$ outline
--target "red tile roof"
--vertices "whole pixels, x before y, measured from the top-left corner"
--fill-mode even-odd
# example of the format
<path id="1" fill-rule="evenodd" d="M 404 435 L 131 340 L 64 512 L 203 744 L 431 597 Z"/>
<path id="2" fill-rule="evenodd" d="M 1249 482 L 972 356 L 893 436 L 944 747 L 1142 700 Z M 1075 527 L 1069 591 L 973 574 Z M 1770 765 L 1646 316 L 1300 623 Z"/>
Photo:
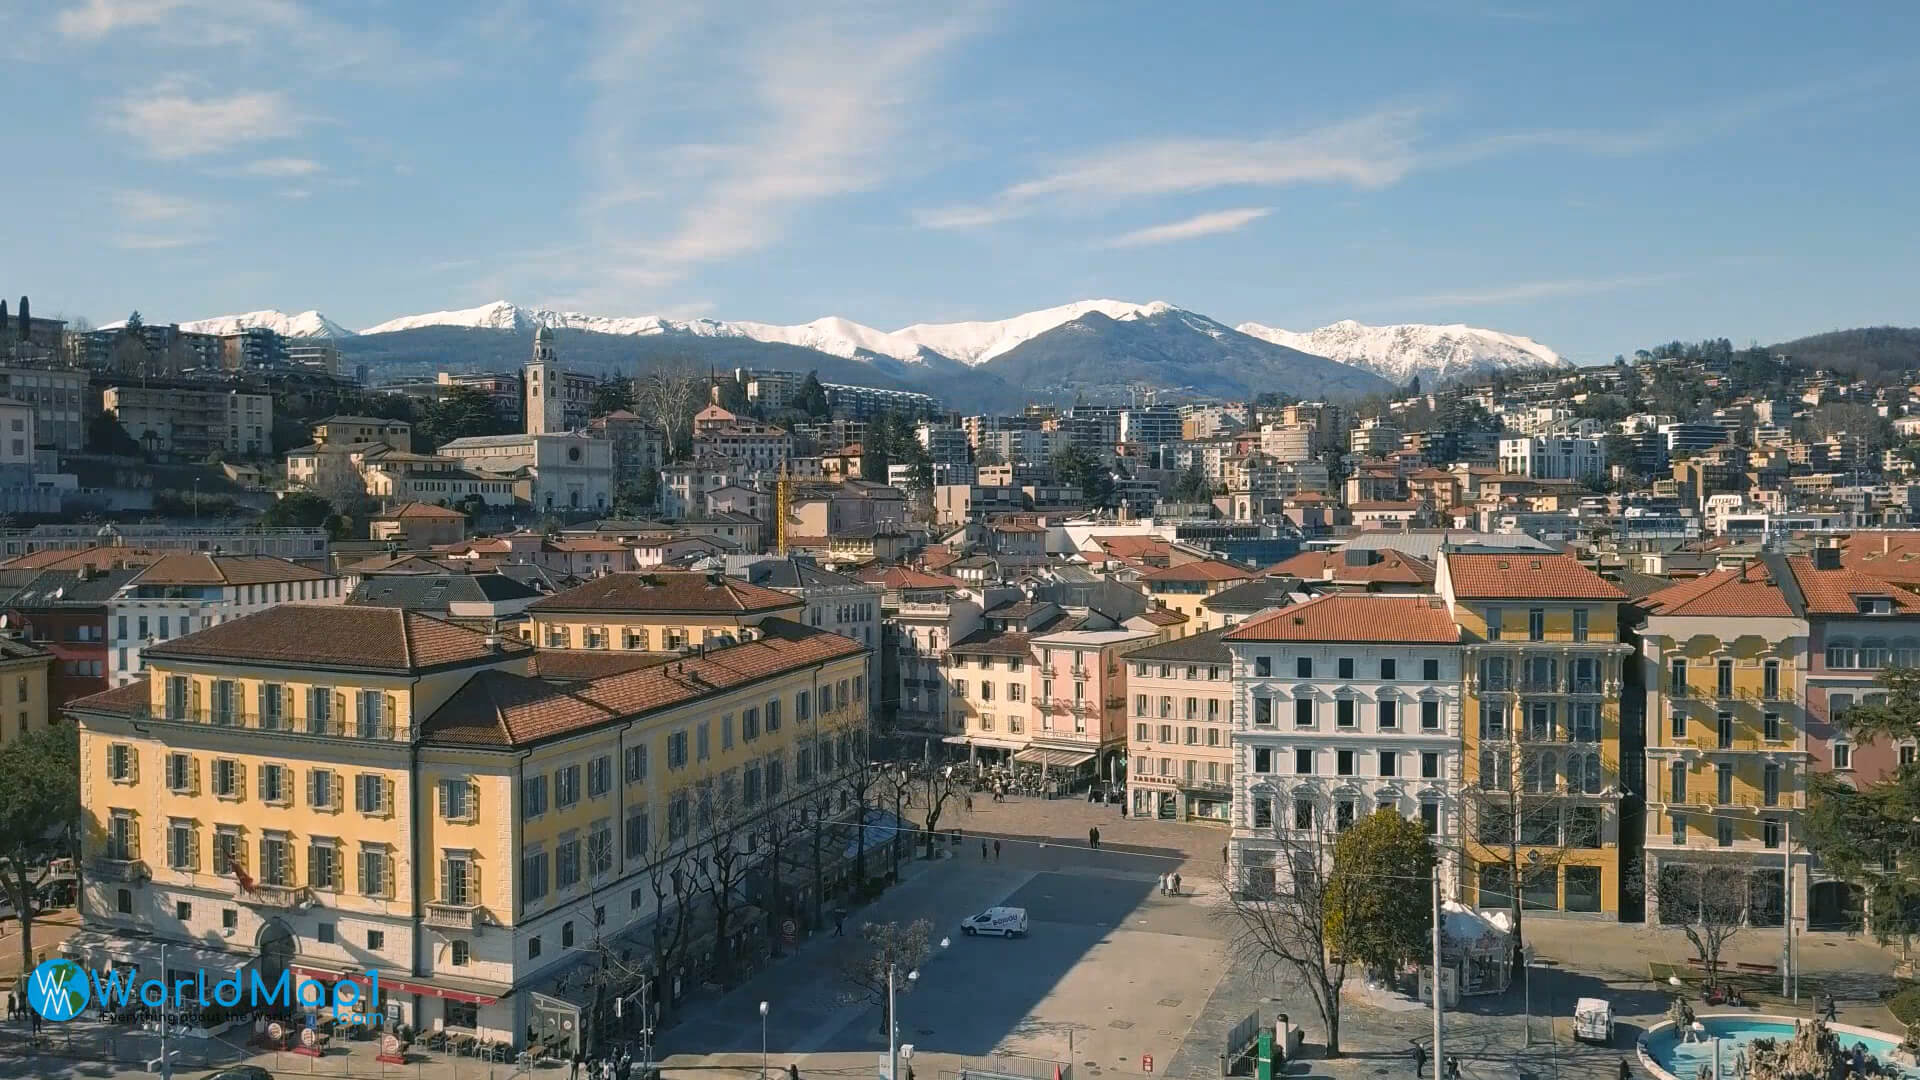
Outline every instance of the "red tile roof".
<path id="1" fill-rule="evenodd" d="M 1680 582 L 1645 597 L 1642 602 L 1656 615 L 1728 617 L 1792 617 L 1794 613 L 1785 596 L 1774 582 L 1765 564 L 1750 563 L 1741 568 L 1719 571 Z"/>
<path id="2" fill-rule="evenodd" d="M 150 704 L 150 681 L 148 677 L 142 676 L 118 687 L 69 701 L 63 708 L 78 710 L 122 714 L 132 714 Z"/>
<path id="3" fill-rule="evenodd" d="M 723 576 L 692 572 L 652 572 L 648 573 L 614 573 L 595 578 L 576 587 L 533 602 L 528 609 L 534 613 L 757 614 L 804 606 L 800 598 Z"/>
<path id="4" fill-rule="evenodd" d="M 1435 580 L 1436 572 L 1432 565 L 1423 560 L 1392 549 L 1379 549 L 1381 558 L 1367 565 L 1348 565 L 1344 551 L 1307 551 L 1261 570 L 1263 576 L 1283 575 L 1297 577 L 1305 581 L 1329 581 L 1339 583 L 1394 584 L 1429 584 Z"/>
<path id="5" fill-rule="evenodd" d="M 1225 636 L 1227 642 L 1331 642 L 1354 643 L 1452 643 L 1458 641 L 1459 629 L 1448 606 L 1437 597 L 1424 595 L 1333 593 L 1245 622 Z"/>
<path id="6" fill-rule="evenodd" d="M 929 573 L 903 566 L 888 566 L 868 566 L 855 575 L 859 580 L 871 584 L 878 584 L 887 590 L 908 589 L 959 588 L 965 585 L 959 579 L 941 574 Z"/>
<path id="7" fill-rule="evenodd" d="M 45 549 L 19 556 L 0 565 L 0 569 L 75 570 L 84 568 L 109 569 L 116 566 L 137 567 L 149 565 L 165 556 L 166 552 L 107 545 L 70 550 L 60 549 Z"/>
<path id="8" fill-rule="evenodd" d="M 285 604 L 145 648 L 149 659 L 180 659 L 235 663 L 285 664 L 409 674 L 427 669 L 480 663 L 533 651 L 530 645 L 508 638 L 491 645 L 486 635 L 413 611 L 384 607 Z"/>
<path id="9" fill-rule="evenodd" d="M 1860 615 L 1857 598 L 1866 596 L 1890 598 L 1895 612 L 1902 614 L 1920 614 L 1920 598 L 1897 587 L 1885 579 L 1843 567 L 1836 570 L 1815 570 L 1810 556 L 1792 556 L 1787 561 L 1805 599 L 1808 615 Z"/>
<path id="10" fill-rule="evenodd" d="M 1570 556 L 1562 553 L 1443 553 L 1455 596 L 1462 599 L 1540 599 L 1625 600 L 1625 593 Z"/>
<path id="11" fill-rule="evenodd" d="M 1908 587 L 1920 586 L 1920 531 L 1860 531 L 1841 540 L 1843 567 Z"/>
<path id="12" fill-rule="evenodd" d="M 193 552 L 172 552 L 152 563 L 133 580 L 132 585 L 243 585 L 322 580 L 330 579 L 332 575 L 281 559 L 262 555 L 221 555 Z"/>
<path id="13" fill-rule="evenodd" d="M 1200 560 L 1151 570 L 1140 575 L 1140 580 L 1151 583 L 1155 582 L 1194 581 L 1231 581 L 1246 580 L 1256 576 L 1253 572 L 1233 564 L 1214 560 Z"/>
<path id="14" fill-rule="evenodd" d="M 529 677 L 491 670 L 470 680 L 422 724 L 422 741 L 431 744 L 506 749 L 570 735 L 607 723 L 625 721 L 827 661 L 866 654 L 865 647 L 840 635 L 779 621 L 761 638 L 644 669 L 606 676 L 563 688 Z"/>

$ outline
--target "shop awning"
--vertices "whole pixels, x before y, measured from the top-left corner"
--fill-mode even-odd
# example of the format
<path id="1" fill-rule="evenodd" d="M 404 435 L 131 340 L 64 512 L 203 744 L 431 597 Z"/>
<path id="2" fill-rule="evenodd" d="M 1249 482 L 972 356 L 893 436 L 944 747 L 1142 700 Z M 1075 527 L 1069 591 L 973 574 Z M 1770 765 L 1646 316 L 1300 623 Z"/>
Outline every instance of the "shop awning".
<path id="1" fill-rule="evenodd" d="M 1013 755 L 1016 761 L 1041 765 L 1051 768 L 1076 768 L 1091 761 L 1095 755 L 1091 752 L 1038 747 L 1030 747 L 1018 751 Z"/>
<path id="2" fill-rule="evenodd" d="M 63 952 L 84 966 L 102 966 L 108 964 L 131 965 L 159 977 L 162 945 L 166 948 L 166 965 L 171 971 L 204 970 L 210 979 L 223 978 L 247 968 L 256 958 L 250 954 L 197 947 L 150 938 L 125 936 L 97 930 L 81 930 L 71 935 L 61 946 Z"/>
<path id="3" fill-rule="evenodd" d="M 462 980 L 437 979 L 433 983 L 400 978 L 383 971 L 379 982 L 383 994 L 414 994 L 479 1005 L 496 1003 L 504 993 L 491 987 Z M 287 966 L 296 977 L 314 979 L 326 982 L 350 981 L 367 988 L 372 980 L 366 972 L 345 971 L 295 963 Z"/>
<path id="4" fill-rule="evenodd" d="M 947 744 L 988 748 L 1002 750 L 1018 750 L 1027 744 L 1021 740 L 1003 739 L 974 735 L 946 736 L 942 741 Z"/>

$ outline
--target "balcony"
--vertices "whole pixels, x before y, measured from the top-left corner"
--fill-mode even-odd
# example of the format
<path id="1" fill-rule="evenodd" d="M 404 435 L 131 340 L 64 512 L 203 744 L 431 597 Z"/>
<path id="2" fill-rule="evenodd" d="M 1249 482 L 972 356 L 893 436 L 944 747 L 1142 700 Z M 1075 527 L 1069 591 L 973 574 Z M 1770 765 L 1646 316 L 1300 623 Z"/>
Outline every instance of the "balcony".
<path id="1" fill-rule="evenodd" d="M 431 901 L 424 904 L 425 912 L 423 923 L 430 928 L 471 932 L 479 928 L 479 906 L 474 904 L 459 904 Z"/>
<path id="2" fill-rule="evenodd" d="M 98 856 L 88 860 L 87 867 L 88 873 L 94 880 L 104 882 L 134 882 L 148 879 L 151 873 L 144 860 L 137 858 L 119 858 L 107 856 Z"/>
<path id="3" fill-rule="evenodd" d="M 255 907 L 267 909 L 290 910 L 306 906 L 312 902 L 311 889 L 299 886 L 257 883 L 251 892 L 242 890 L 237 894 L 241 901 Z"/>

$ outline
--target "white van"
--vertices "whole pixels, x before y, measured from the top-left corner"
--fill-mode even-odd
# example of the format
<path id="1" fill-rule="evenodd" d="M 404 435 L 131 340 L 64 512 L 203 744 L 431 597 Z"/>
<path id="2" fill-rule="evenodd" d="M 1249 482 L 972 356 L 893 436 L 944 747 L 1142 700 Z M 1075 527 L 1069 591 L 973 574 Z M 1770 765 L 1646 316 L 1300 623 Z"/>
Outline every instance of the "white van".
<path id="1" fill-rule="evenodd" d="M 1576 1040 L 1605 1045 L 1612 1043 L 1614 1029 L 1614 1021 L 1610 1003 L 1604 999 L 1594 998 L 1579 998 L 1575 1007 L 1573 1035 Z"/>
<path id="2" fill-rule="evenodd" d="M 1028 920 L 1026 909 L 1013 907 L 992 907 L 981 913 L 964 920 L 961 927 L 963 934 L 970 936 L 978 934 L 997 934 L 1009 937 L 1023 937 L 1027 934 Z"/>

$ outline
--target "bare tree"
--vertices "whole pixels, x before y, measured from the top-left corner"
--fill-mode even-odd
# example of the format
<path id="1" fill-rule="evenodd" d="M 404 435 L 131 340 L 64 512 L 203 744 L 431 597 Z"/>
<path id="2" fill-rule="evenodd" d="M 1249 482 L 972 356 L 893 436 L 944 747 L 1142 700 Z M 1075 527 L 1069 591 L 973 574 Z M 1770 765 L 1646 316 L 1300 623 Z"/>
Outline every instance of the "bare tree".
<path id="1" fill-rule="evenodd" d="M 647 880 L 655 901 L 655 916 L 651 927 L 654 966 L 657 975 L 665 975 L 681 961 L 688 935 L 688 918 L 698 887 L 686 834 L 687 805 L 682 794 L 677 811 L 671 803 L 668 812 L 653 828 L 652 850 L 660 853 L 646 868 Z"/>
<path id="2" fill-rule="evenodd" d="M 748 806 L 739 790 L 735 772 L 721 773 L 717 787 L 713 777 L 699 782 L 695 785 L 697 843 L 694 870 L 714 920 L 714 976 L 725 985 L 732 978 L 736 958 L 732 954 L 733 917 L 744 899 L 747 877 L 758 859 L 754 848 L 755 810 Z"/>
<path id="3" fill-rule="evenodd" d="M 810 829 L 811 809 L 802 795 L 772 804 L 759 825 L 760 843 L 764 845 L 768 862 L 767 893 L 762 905 L 765 911 L 767 935 L 775 956 L 780 954 L 780 923 L 786 915 L 785 862 L 791 849 Z"/>
<path id="4" fill-rule="evenodd" d="M 892 1030 L 893 1018 L 889 1012 L 889 983 L 896 994 L 911 992 L 914 982 L 906 977 L 926 960 L 931 951 L 931 923 L 923 919 L 904 925 L 897 923 L 865 923 L 834 956 L 835 971 L 847 988 L 847 1003 L 877 1006 L 882 1011 L 880 1031 L 883 1035 Z"/>
<path id="5" fill-rule="evenodd" d="M 1334 838 L 1322 828 L 1279 833 L 1277 848 L 1248 850 L 1247 857 L 1258 861 L 1243 866 L 1240 880 L 1223 883 L 1227 904 L 1220 914 L 1228 923 L 1230 960 L 1272 980 L 1276 975 L 1293 975 L 1307 990 L 1323 1023 L 1328 1057 L 1340 1054 L 1341 989 L 1353 949 L 1342 947 L 1339 923 L 1328 916 L 1342 906 L 1339 890 L 1378 887 L 1346 875 L 1329 875 Z"/>
<path id="6" fill-rule="evenodd" d="M 851 804 L 855 814 L 853 827 L 856 831 L 855 878 L 857 885 L 863 886 L 866 880 L 866 855 L 869 845 L 868 812 L 878 797 L 890 797 L 892 793 L 885 766 L 870 760 L 864 752 L 864 744 L 849 740 L 838 748 L 849 757 L 841 762 L 836 783 L 843 795 L 843 802 Z M 885 831 L 886 840 L 894 840 L 894 832 L 890 829 Z"/>
<path id="7" fill-rule="evenodd" d="M 946 803 L 962 791 L 962 786 L 951 777 L 951 766 L 933 763 L 929 760 L 909 767 L 898 775 L 888 772 L 894 783 L 901 786 L 904 805 L 919 811 L 924 834 L 923 858 L 933 859 L 937 827 Z"/>
<path id="8" fill-rule="evenodd" d="M 701 376 L 698 368 L 688 357 L 676 356 L 664 359 L 654 369 L 639 374 L 633 381 L 633 393 L 636 412 L 666 433 L 668 457 L 672 457 L 691 444 L 691 418 L 701 407 Z"/>
<path id="9" fill-rule="evenodd" d="M 1695 949 L 1710 983 L 1717 978 L 1723 948 L 1744 926 L 1751 899 L 1751 879 L 1749 869 L 1738 865 L 1706 863 L 1666 863 L 1659 868 L 1654 888 L 1660 924 L 1679 927 Z"/>

